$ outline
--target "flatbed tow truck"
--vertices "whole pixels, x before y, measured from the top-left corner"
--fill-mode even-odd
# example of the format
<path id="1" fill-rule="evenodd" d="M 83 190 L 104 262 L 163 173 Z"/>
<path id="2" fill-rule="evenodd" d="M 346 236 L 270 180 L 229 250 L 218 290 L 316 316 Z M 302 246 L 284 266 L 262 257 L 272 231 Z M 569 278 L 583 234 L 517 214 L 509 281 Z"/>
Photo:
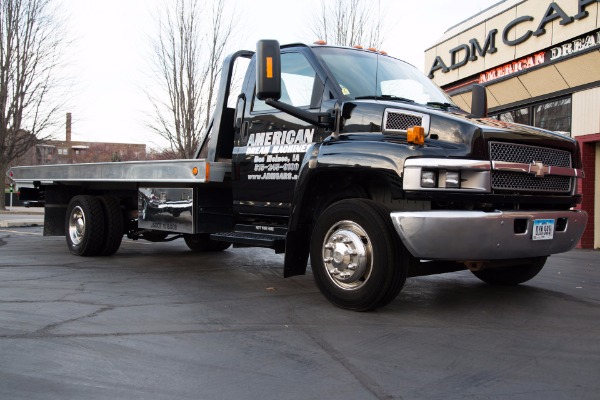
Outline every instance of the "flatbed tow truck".
<path id="1" fill-rule="evenodd" d="M 110 256 L 118 250 L 123 236 L 154 241 L 165 241 L 183 238 L 192 251 L 223 251 L 231 245 L 265 247 L 284 253 L 284 278 L 306 273 L 309 258 L 316 285 L 329 301 L 340 307 L 360 311 L 382 307 L 397 297 L 407 277 L 469 269 L 479 278 L 491 284 L 515 285 L 531 279 L 541 270 L 548 256 L 570 250 L 578 244 L 587 221 L 587 212 L 575 209 L 582 201 L 576 187 L 583 174 L 577 141 L 556 133 L 488 118 L 484 87 L 474 86 L 471 114 L 460 109 L 441 90 L 411 65 L 377 51 L 321 45 L 283 45 L 268 39 L 257 43 L 257 51 L 239 51 L 225 58 L 214 116 L 194 159 L 178 160 L 12 167 L 8 174 L 15 182 L 34 184 L 34 188 L 21 192 L 24 200 L 45 200 L 44 235 L 64 235 L 70 252 L 79 256 Z M 239 93 L 231 93 L 234 66 L 244 59 L 248 69 Z"/>

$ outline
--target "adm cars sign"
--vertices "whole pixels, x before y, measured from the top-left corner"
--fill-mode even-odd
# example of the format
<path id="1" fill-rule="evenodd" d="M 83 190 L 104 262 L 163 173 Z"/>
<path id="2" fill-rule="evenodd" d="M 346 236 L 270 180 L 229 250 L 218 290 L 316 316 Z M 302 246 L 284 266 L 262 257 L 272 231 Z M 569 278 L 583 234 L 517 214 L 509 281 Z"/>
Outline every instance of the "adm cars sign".
<path id="1" fill-rule="evenodd" d="M 550 2 L 544 13 L 536 17 L 528 15 L 518 17 L 504 26 L 501 32 L 497 29 L 493 29 L 488 32 L 486 38 L 482 41 L 476 38 L 471 38 L 467 44 L 462 44 L 450 50 L 448 56 L 445 61 L 441 56 L 436 56 L 434 61 L 429 71 L 429 78 L 433 78 L 437 71 L 444 73 L 457 69 L 488 54 L 492 54 L 498 51 L 496 44 L 498 34 L 500 34 L 502 42 L 508 46 L 516 46 L 525 42 L 533 36 L 540 36 L 546 34 L 546 25 L 557 20 L 561 26 L 567 25 L 588 17 L 590 13 L 585 9 L 591 5 L 599 2 L 600 0 L 577 0 L 577 13 L 574 15 L 569 15 L 556 3 Z M 537 28 L 534 30 L 527 30 L 520 36 L 513 39 L 509 38 L 517 26 L 527 23 L 531 24 L 532 20 Z"/>

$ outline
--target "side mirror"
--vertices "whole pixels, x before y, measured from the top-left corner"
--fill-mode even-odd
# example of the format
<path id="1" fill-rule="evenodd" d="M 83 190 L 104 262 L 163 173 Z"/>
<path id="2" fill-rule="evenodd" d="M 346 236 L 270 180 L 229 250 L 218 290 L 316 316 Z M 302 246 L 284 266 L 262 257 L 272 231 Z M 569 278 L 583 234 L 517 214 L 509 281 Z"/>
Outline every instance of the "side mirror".
<path id="1" fill-rule="evenodd" d="M 471 113 L 473 117 L 478 118 L 488 117 L 487 96 L 486 87 L 476 84 L 472 86 L 472 98 Z"/>
<path id="2" fill-rule="evenodd" d="M 278 41 L 274 40 L 261 40 L 257 42 L 256 61 L 256 69 L 257 73 L 256 78 L 257 85 L 256 94 L 257 98 L 261 100 L 271 99 L 274 100 L 279 100 L 281 96 L 281 72 L 280 49 Z"/>

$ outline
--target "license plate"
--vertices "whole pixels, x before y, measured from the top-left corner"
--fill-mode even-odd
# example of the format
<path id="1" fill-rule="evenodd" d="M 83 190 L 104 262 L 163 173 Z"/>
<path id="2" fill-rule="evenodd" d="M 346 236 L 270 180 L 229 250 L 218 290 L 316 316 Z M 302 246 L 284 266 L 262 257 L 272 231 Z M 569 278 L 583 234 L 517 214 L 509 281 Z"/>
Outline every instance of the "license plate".
<path id="1" fill-rule="evenodd" d="M 553 239 L 553 237 L 555 222 L 553 219 L 542 219 L 538 220 L 533 220 L 533 229 L 532 240 L 549 240 Z"/>

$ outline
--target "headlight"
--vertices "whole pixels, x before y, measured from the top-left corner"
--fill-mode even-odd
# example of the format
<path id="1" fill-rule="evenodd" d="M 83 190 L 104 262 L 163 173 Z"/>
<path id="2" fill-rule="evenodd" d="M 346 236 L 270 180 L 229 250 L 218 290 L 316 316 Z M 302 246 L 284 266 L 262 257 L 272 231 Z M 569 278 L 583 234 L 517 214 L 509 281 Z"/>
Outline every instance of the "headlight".
<path id="1" fill-rule="evenodd" d="M 455 159 L 443 158 L 410 158 L 405 161 L 402 177 L 403 181 L 403 189 L 407 191 L 443 191 L 467 193 L 467 192 L 478 193 L 491 193 L 491 161 L 481 160 Z"/>
<path id="2" fill-rule="evenodd" d="M 429 188 L 433 188 L 437 186 L 437 172 L 435 171 L 426 170 L 422 170 L 421 177 L 421 187 Z"/>
<path id="3" fill-rule="evenodd" d="M 460 178 L 460 172 L 458 171 L 447 171 L 446 174 L 446 188 L 460 188 L 461 179 Z"/>

